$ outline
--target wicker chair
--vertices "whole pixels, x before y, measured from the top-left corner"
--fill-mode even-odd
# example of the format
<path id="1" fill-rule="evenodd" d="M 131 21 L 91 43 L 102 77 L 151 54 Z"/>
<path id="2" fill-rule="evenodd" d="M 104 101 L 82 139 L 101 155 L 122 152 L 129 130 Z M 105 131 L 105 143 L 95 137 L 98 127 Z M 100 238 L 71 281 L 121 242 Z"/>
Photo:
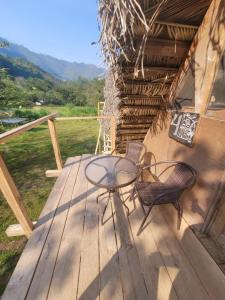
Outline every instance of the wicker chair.
<path id="1" fill-rule="evenodd" d="M 126 143 L 126 149 L 125 158 L 127 158 L 133 161 L 136 164 L 140 166 L 146 153 L 146 149 L 145 145 L 141 142 L 137 141 L 128 141 L 123 143 Z M 113 149 L 112 154 L 116 151 L 114 150 Z"/>
<path id="2" fill-rule="evenodd" d="M 150 182 L 138 181 L 135 184 L 135 188 L 134 193 L 136 193 L 140 202 L 142 208 L 145 216 L 138 231 L 138 235 L 143 229 L 143 227 L 154 205 L 166 204 L 170 203 L 174 205 L 178 212 L 178 219 L 181 223 L 182 214 L 182 210 L 180 205 L 179 200 L 183 192 L 187 189 L 193 186 L 196 180 L 197 173 L 192 167 L 187 164 L 182 162 L 172 161 L 163 161 L 147 166 L 143 167 L 143 169 L 150 169 L 158 165 L 165 164 L 167 165 L 165 169 L 157 176 L 158 181 L 154 182 Z M 160 182 L 160 178 L 165 172 L 173 167 L 173 169 L 165 182 Z M 145 209 L 145 206 L 149 207 L 147 213 Z"/>
<path id="3" fill-rule="evenodd" d="M 146 148 L 144 144 L 140 142 L 136 141 L 128 141 L 126 145 L 126 152 L 125 157 L 131 160 L 137 164 L 138 165 L 140 165 L 143 160 L 144 156 L 146 152 Z"/>
<path id="4" fill-rule="evenodd" d="M 147 151 L 146 147 L 145 146 L 142 142 L 136 141 L 129 141 L 125 142 L 126 144 L 126 152 L 124 157 L 129 159 L 133 161 L 140 169 L 140 173 L 141 175 L 141 170 L 144 162 L 144 158 Z M 132 200 L 133 199 L 134 206 L 135 206 L 134 193 L 134 189 L 132 189 L 132 193 L 125 198 L 123 202 L 123 203 L 127 210 L 129 216 L 129 209 L 126 204 L 125 204 L 128 199 Z M 111 154 L 113 154 L 116 150 L 117 149 L 114 149 Z M 122 192 L 121 190 L 121 194 L 123 194 Z"/>

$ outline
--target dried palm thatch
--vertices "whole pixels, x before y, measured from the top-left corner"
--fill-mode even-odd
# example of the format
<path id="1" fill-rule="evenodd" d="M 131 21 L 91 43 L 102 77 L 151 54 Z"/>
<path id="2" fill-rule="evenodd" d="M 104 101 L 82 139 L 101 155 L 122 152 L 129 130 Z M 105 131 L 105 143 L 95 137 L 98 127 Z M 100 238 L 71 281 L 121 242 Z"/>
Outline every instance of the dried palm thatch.
<path id="1" fill-rule="evenodd" d="M 144 107 L 149 106 L 156 107 L 160 107 L 163 105 L 165 105 L 164 99 L 163 98 L 158 96 L 154 97 L 148 97 L 141 95 L 129 95 L 124 98 L 122 98 L 119 104 L 119 109 L 124 106 L 140 106 Z"/>
<path id="2" fill-rule="evenodd" d="M 173 81 L 177 73 L 177 69 L 172 68 L 148 67 L 145 66 L 144 71 L 144 78 L 140 72 L 136 78 L 138 80 L 142 80 L 154 82 L 161 82 L 167 80 L 167 82 L 169 81 Z M 133 74 L 134 70 L 133 67 L 126 66 L 128 67 L 123 66 L 120 71 L 119 76 L 118 84 L 119 84 L 128 80 L 132 80 L 134 79 L 134 75 Z"/>
<path id="3" fill-rule="evenodd" d="M 150 96 L 150 97 L 158 95 L 162 96 L 167 94 L 169 90 L 170 86 L 170 84 L 164 83 L 142 83 L 144 82 L 139 83 L 135 81 L 134 82 L 124 83 L 123 88 L 119 89 L 121 90 L 121 94 L 126 94 L 131 95 L 133 94 Z"/>
<path id="4" fill-rule="evenodd" d="M 155 116 L 129 116 L 121 115 L 119 121 L 118 126 L 121 125 L 131 125 L 133 126 L 139 124 L 152 124 L 154 117 Z"/>
<path id="5" fill-rule="evenodd" d="M 165 123 L 167 116 L 167 104 L 165 100 L 172 83 L 175 78 L 179 68 L 187 54 L 190 44 L 204 15 L 211 0 L 175 0 L 171 1 L 167 0 L 99 0 L 99 16 L 101 20 L 101 35 L 100 40 L 106 63 L 111 67 L 110 76 L 106 79 L 105 98 L 106 102 L 105 105 L 104 114 L 109 115 L 116 115 L 117 121 L 116 148 L 123 151 L 125 146 L 121 142 L 129 140 L 143 140 L 146 132 L 149 128 L 155 133 L 161 129 Z M 110 124 L 105 121 L 104 126 L 109 130 Z"/>
<path id="6" fill-rule="evenodd" d="M 150 18 L 147 20 L 140 4 L 138 0 L 99 0 L 99 16 L 101 20 L 102 27 L 100 39 L 106 62 L 111 67 L 120 65 L 119 61 L 122 55 L 128 63 L 130 54 L 131 53 L 136 53 L 135 74 L 139 74 L 140 68 L 144 75 L 144 70 L 143 66 L 145 47 L 148 35 L 154 26 L 154 22 L 159 13 L 161 8 L 168 0 L 158 0 L 152 1 L 152 5 L 155 6 Z M 134 44 L 134 40 L 135 34 L 134 29 L 136 22 L 139 22 L 143 25 L 144 33 L 139 49 L 135 49 Z"/>
<path id="7" fill-rule="evenodd" d="M 105 104 L 103 110 L 103 115 L 108 116 L 114 116 L 117 121 L 119 117 L 119 111 L 118 106 L 121 100 L 118 96 L 120 92 L 113 83 L 114 83 L 112 71 L 110 70 L 109 70 L 106 75 L 105 80 L 104 94 Z M 103 130 L 104 133 L 109 134 L 110 132 L 110 127 L 111 125 L 109 120 L 102 120 L 101 122 L 101 126 Z"/>

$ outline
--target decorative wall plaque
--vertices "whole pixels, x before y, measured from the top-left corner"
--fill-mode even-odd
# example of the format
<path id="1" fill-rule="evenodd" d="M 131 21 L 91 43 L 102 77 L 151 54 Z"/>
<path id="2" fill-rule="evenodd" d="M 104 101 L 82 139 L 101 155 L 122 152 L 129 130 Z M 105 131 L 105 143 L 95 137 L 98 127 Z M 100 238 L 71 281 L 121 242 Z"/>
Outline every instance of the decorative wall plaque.
<path id="1" fill-rule="evenodd" d="M 183 112 L 175 112 L 173 116 L 169 131 L 169 136 L 177 141 L 186 145 L 191 146 L 193 145 L 193 141 L 197 126 L 199 118 L 199 114 L 195 113 Z"/>

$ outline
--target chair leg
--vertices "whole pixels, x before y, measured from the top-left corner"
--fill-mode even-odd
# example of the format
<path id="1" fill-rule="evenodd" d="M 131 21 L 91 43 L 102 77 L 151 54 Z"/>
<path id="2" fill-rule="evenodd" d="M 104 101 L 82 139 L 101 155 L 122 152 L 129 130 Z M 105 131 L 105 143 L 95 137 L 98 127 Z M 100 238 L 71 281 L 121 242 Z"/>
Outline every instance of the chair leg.
<path id="1" fill-rule="evenodd" d="M 137 197 L 138 199 L 144 214 L 145 216 L 146 214 L 146 212 L 142 203 L 139 197 L 138 193 L 137 192 Z"/>
<path id="2" fill-rule="evenodd" d="M 136 191 L 135 187 L 133 187 L 130 197 L 130 199 L 128 200 L 132 201 L 133 200 L 134 209 L 136 209 L 136 205 L 135 198 Z"/>
<path id="3" fill-rule="evenodd" d="M 101 220 L 101 224 L 104 225 L 104 219 L 105 213 L 109 203 L 111 197 L 111 193 L 109 193 L 109 194 L 106 205 L 105 205 L 102 216 Z"/>
<path id="4" fill-rule="evenodd" d="M 143 229 L 143 227 L 151 211 L 153 207 L 153 206 L 152 204 L 149 208 L 148 212 L 144 214 L 146 215 L 145 216 L 143 220 L 137 233 L 137 235 L 139 235 Z"/>
<path id="5" fill-rule="evenodd" d="M 130 202 L 131 201 L 135 199 L 134 198 L 136 191 L 134 186 L 129 197 Z"/>
<path id="6" fill-rule="evenodd" d="M 96 202 L 99 203 L 99 198 L 104 195 L 108 193 L 108 191 L 104 192 L 100 194 L 96 197 Z"/>
<path id="7" fill-rule="evenodd" d="M 129 210 L 128 206 L 124 203 L 126 202 L 122 202 L 122 203 L 125 207 L 127 211 L 127 215 L 128 217 L 130 213 Z"/>
<path id="8" fill-rule="evenodd" d="M 183 214 L 181 206 L 179 202 L 180 201 L 176 201 L 174 204 L 175 208 L 177 209 L 178 217 L 177 225 L 177 229 L 180 229 L 180 227 L 182 219 L 182 214 Z"/>

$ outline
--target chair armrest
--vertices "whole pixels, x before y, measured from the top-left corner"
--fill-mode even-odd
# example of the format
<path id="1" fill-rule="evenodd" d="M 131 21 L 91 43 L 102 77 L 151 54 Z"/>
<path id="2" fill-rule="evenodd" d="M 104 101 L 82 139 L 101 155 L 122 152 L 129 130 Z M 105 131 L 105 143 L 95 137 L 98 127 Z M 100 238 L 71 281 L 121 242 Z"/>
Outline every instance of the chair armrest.
<path id="1" fill-rule="evenodd" d="M 177 164 L 182 163 L 180 164 L 184 163 L 180 161 L 175 161 L 171 160 L 169 161 L 162 161 L 155 163 L 147 165 L 142 168 L 143 170 L 146 169 L 150 169 L 151 167 L 167 163 L 170 164 Z"/>
<path id="2" fill-rule="evenodd" d="M 192 171 L 195 176 L 197 176 L 197 174 L 196 170 L 189 165 L 188 165 L 185 163 L 181 161 L 167 160 L 165 161 L 161 161 L 156 163 L 150 164 L 146 166 L 143 167 L 142 170 L 149 169 L 150 174 L 152 172 L 150 171 L 152 167 L 155 167 L 155 173 L 151 175 L 153 175 L 156 176 L 158 180 L 168 169 L 169 169 L 179 164 L 187 165 Z M 170 166 L 166 167 L 158 176 L 156 173 L 156 167 L 157 165 L 161 165 L 164 164 L 170 164 Z"/>

